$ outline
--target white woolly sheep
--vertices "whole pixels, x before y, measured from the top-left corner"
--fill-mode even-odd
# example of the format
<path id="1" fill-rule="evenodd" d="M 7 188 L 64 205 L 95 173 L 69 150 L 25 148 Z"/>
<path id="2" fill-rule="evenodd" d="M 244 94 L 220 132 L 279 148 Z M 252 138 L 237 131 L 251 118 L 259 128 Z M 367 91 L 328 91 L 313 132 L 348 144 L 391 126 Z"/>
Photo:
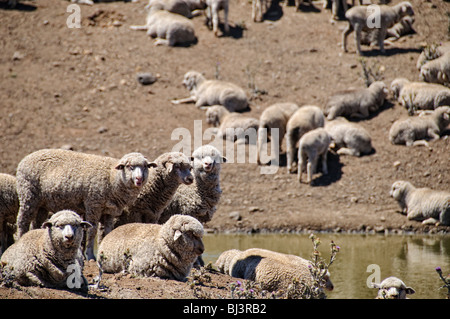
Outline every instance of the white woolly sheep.
<path id="1" fill-rule="evenodd" d="M 320 157 L 321 159 L 323 176 L 328 174 L 327 157 L 328 149 L 331 142 L 331 138 L 327 131 L 324 128 L 320 127 L 305 133 L 300 139 L 298 153 L 298 180 L 301 184 L 302 173 L 306 168 L 307 174 L 307 183 L 311 183 L 313 174 L 316 172 L 317 164 Z"/>
<path id="2" fill-rule="evenodd" d="M 207 8 L 207 25 L 211 25 L 210 24 L 212 20 L 212 25 L 213 31 L 215 36 L 219 36 L 219 11 L 222 10 L 224 11 L 224 30 L 227 35 L 230 32 L 228 20 L 229 4 L 229 0 L 206 0 Z"/>
<path id="3" fill-rule="evenodd" d="M 413 26 L 415 19 L 413 16 L 405 16 L 398 22 L 388 29 L 386 33 L 386 37 L 384 41 L 385 44 L 392 44 L 392 42 L 397 40 L 404 35 L 415 33 Z M 373 46 L 377 45 L 380 29 L 376 28 L 374 29 L 370 29 L 366 31 L 361 31 L 361 44 Z"/>
<path id="4" fill-rule="evenodd" d="M 294 103 L 287 102 L 285 103 L 277 103 L 270 106 L 265 109 L 260 116 L 259 121 L 258 135 L 257 150 L 257 163 L 261 165 L 260 156 L 262 149 L 263 145 L 267 142 L 268 137 L 271 136 L 271 129 L 278 130 L 278 141 L 272 141 L 272 143 L 278 143 L 279 150 L 281 150 L 282 141 L 285 135 L 287 123 L 292 114 L 299 109 L 298 105 Z"/>
<path id="5" fill-rule="evenodd" d="M 6 249 L 14 240 L 12 237 L 13 234 L 19 208 L 19 202 L 16 187 L 16 177 L 12 175 L 0 173 L 0 256 Z"/>
<path id="6" fill-rule="evenodd" d="M 322 110 L 318 106 L 310 105 L 300 107 L 297 111 L 295 111 L 289 119 L 286 126 L 286 145 L 287 165 L 287 169 L 288 173 L 294 172 L 293 164 L 294 162 L 294 157 L 296 149 L 296 146 L 301 137 L 307 132 L 319 127 L 324 127 L 325 119 Z"/>
<path id="7" fill-rule="evenodd" d="M 197 41 L 193 22 L 189 19 L 179 14 L 169 12 L 156 7 L 154 8 L 150 8 L 146 20 L 146 24 L 142 26 L 130 26 L 131 29 L 136 30 L 147 30 L 147 34 L 153 38 L 156 38 L 154 44 L 158 45 L 177 46 L 175 45 L 188 46 L 196 43 Z"/>
<path id="8" fill-rule="evenodd" d="M 407 287 L 403 281 L 396 277 L 389 277 L 384 279 L 381 283 L 377 284 L 377 283 L 372 284 L 374 288 L 379 289 L 376 299 L 407 299 L 406 294 L 414 294 L 415 290 L 411 287 Z"/>
<path id="9" fill-rule="evenodd" d="M 193 168 L 194 182 L 190 185 L 180 185 L 170 202 L 164 210 L 158 222 L 160 224 L 165 223 L 172 215 L 176 214 L 189 215 L 197 219 L 203 223 L 210 221 L 215 213 L 217 205 L 220 199 L 222 191 L 220 187 L 220 177 L 221 163 L 226 163 L 226 158 L 222 156 L 220 152 L 213 145 L 203 145 L 195 150 L 192 155 L 193 159 Z"/>
<path id="10" fill-rule="evenodd" d="M 100 280 L 103 272 L 110 273 L 124 272 L 143 277 L 153 276 L 181 281 L 185 281 L 195 261 L 204 251 L 204 245 L 202 239 L 204 231 L 202 224 L 192 216 L 174 215 L 164 225 L 133 223 L 120 226 L 106 236 L 98 248 L 100 276 Z"/>
<path id="11" fill-rule="evenodd" d="M 361 56 L 361 49 L 360 45 L 361 37 L 361 32 L 364 30 L 368 30 L 375 27 L 379 28 L 378 43 L 381 52 L 384 53 L 384 41 L 386 37 L 387 30 L 405 16 L 412 16 L 414 13 L 412 6 L 409 2 L 405 1 L 392 6 L 380 5 L 376 7 L 380 12 L 374 12 L 374 7 L 370 6 L 357 6 L 350 9 L 344 14 L 348 21 L 348 24 L 342 35 L 342 46 L 344 51 L 347 52 L 347 37 L 351 32 L 355 31 L 355 38 L 357 53 Z M 379 25 L 369 25 L 369 22 L 374 24 L 379 23 Z M 376 18 L 372 17 L 376 13 Z"/>
<path id="12" fill-rule="evenodd" d="M 325 128 L 332 140 L 332 148 L 337 148 L 337 154 L 344 155 L 359 156 L 371 153 L 373 150 L 371 137 L 367 130 L 357 124 L 349 122 L 344 118 L 340 117 L 332 121 L 325 122 Z"/>
<path id="13" fill-rule="evenodd" d="M 396 200 L 402 211 L 406 215 L 409 220 L 413 220 L 422 221 L 423 224 L 435 224 L 439 223 L 441 225 L 450 226 L 450 192 L 446 191 L 433 190 L 429 188 L 415 188 L 410 182 L 404 181 L 397 181 L 392 184 L 390 192 L 390 196 Z"/>
<path id="14" fill-rule="evenodd" d="M 435 59 L 427 62 L 420 68 L 420 80 L 427 82 L 448 85 L 450 84 L 450 52 L 446 52 L 446 53 Z"/>
<path id="15" fill-rule="evenodd" d="M 233 83 L 219 80 L 207 80 L 201 73 L 194 71 L 189 71 L 184 75 L 183 84 L 190 92 L 190 97 L 183 99 L 170 101 L 174 104 L 188 103 L 195 102 L 196 107 L 218 105 L 223 105 L 229 112 L 239 112 L 248 109 L 248 100 L 245 91 L 240 87 Z"/>
<path id="16" fill-rule="evenodd" d="M 433 110 L 440 106 L 450 105 L 450 89 L 440 84 L 420 82 L 412 82 L 404 78 L 396 78 L 391 83 L 390 88 L 395 98 L 397 98 L 398 102 L 406 108 L 411 116 L 417 110 L 421 109 L 428 110 Z"/>
<path id="17" fill-rule="evenodd" d="M 416 146 L 418 145 L 429 146 L 427 140 L 433 141 L 439 139 L 441 134 L 446 128 L 450 122 L 450 106 L 440 106 L 430 114 L 416 117 L 410 117 L 406 119 L 401 119 L 394 122 L 389 132 L 389 139 L 392 144 L 404 144 L 407 146 Z"/>
<path id="18" fill-rule="evenodd" d="M 155 8 L 167 11 L 173 13 L 179 14 L 188 18 L 192 18 L 201 14 L 201 11 L 206 8 L 206 4 L 204 0 L 149 0 L 149 3 L 144 7 L 148 10 Z"/>
<path id="19" fill-rule="evenodd" d="M 98 241 L 113 228 L 114 217 L 119 216 L 125 207 L 135 201 L 140 192 L 147 181 L 150 167 L 155 167 L 156 163 L 150 163 L 141 153 L 129 153 L 119 159 L 59 149 L 44 149 L 33 153 L 27 156 L 19 163 L 16 174 L 17 180 L 17 190 L 20 206 L 17 221 L 19 238 L 29 230 L 30 222 L 35 220 L 40 209 L 44 209 L 51 212 L 67 209 L 75 211 L 93 226 L 88 232 L 86 252 L 88 259 L 95 259 L 93 251 L 95 238 L 97 233 L 97 226 L 101 224 Z"/>
<path id="20" fill-rule="evenodd" d="M 450 52 L 450 42 L 444 42 L 442 43 L 435 43 L 425 46 L 420 55 L 417 61 L 417 62 L 416 66 L 419 71 L 423 65 L 428 61 L 433 60 L 441 56 L 447 52 Z"/>
<path id="21" fill-rule="evenodd" d="M 149 172 L 148 180 L 142 189 L 135 202 L 131 205 L 125 208 L 115 225 L 116 227 L 123 224 L 132 222 L 153 223 L 157 223 L 163 211 L 169 203 L 180 185 L 191 185 L 195 179 L 191 173 L 191 161 L 185 154 L 178 152 L 169 152 L 161 155 L 153 161 L 157 167 Z"/>
<path id="22" fill-rule="evenodd" d="M 360 89 L 351 89 L 335 93 L 329 98 L 325 108 L 324 113 L 329 121 L 341 116 L 348 118 L 358 118 L 360 119 L 369 117 L 370 113 L 376 112 L 383 104 L 388 93 L 387 85 L 380 81 L 375 81 L 368 88 Z"/>
<path id="23" fill-rule="evenodd" d="M 234 277 L 255 281 L 262 284 L 262 288 L 271 291 L 283 289 L 287 289 L 294 279 L 307 285 L 312 287 L 312 276 L 310 270 L 311 262 L 298 256 L 280 253 L 264 249 L 253 248 L 243 251 L 235 250 L 235 249 L 223 252 L 219 257 L 216 263 L 217 268 L 222 272 L 230 275 Z M 333 290 L 333 285 L 329 277 L 329 273 L 327 273 L 320 284 L 324 288 L 328 290 Z"/>
<path id="24" fill-rule="evenodd" d="M 79 288 L 87 289 L 87 280 L 83 277 L 82 272 L 84 264 L 82 252 L 80 248 L 83 236 L 84 229 L 91 227 L 90 223 L 83 221 L 77 213 L 68 210 L 64 210 L 56 213 L 47 221 L 43 225 L 43 229 L 37 229 L 29 231 L 5 251 L 0 260 L 4 271 L 21 285 L 27 286 L 34 285 L 45 287 L 62 288 L 71 287 L 67 283 L 72 280 L 69 277 L 75 270 L 74 287 Z"/>

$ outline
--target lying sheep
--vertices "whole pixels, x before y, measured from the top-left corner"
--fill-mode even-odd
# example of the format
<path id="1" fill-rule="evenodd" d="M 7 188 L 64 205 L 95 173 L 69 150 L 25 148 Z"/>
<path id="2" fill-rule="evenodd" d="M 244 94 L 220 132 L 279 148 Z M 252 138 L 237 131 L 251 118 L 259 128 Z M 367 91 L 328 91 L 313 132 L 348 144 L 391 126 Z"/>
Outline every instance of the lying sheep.
<path id="1" fill-rule="evenodd" d="M 439 57 L 433 60 L 426 62 L 420 69 L 420 80 L 423 81 L 433 83 L 437 83 L 446 85 L 450 85 L 450 52 L 446 52 L 446 53 Z"/>
<path id="2" fill-rule="evenodd" d="M 307 183 L 311 183 L 313 174 L 316 172 L 317 164 L 320 157 L 321 159 L 323 176 L 328 174 L 327 159 L 328 148 L 329 148 L 331 142 L 331 138 L 327 131 L 324 128 L 320 127 L 305 133 L 300 139 L 298 153 L 298 180 L 301 184 L 302 173 L 306 168 L 307 174 Z"/>
<path id="3" fill-rule="evenodd" d="M 360 89 L 351 89 L 335 93 L 329 98 L 325 108 L 324 113 L 329 121 L 341 116 L 348 118 L 357 118 L 361 119 L 369 117 L 370 113 L 376 112 L 383 104 L 388 93 L 388 89 L 384 83 L 380 81 L 375 81 L 368 88 Z"/>
<path id="4" fill-rule="evenodd" d="M 156 163 L 150 163 L 141 153 L 129 153 L 119 159 L 58 149 L 44 149 L 33 153 L 25 157 L 19 164 L 17 170 L 17 190 L 20 206 L 17 220 L 19 237 L 23 236 L 29 229 L 31 221 L 35 220 L 40 209 L 54 212 L 65 209 L 70 209 L 78 213 L 93 226 L 88 232 L 87 241 L 87 255 L 88 259 L 95 259 L 93 249 L 98 225 L 101 224 L 98 241 L 102 239 L 105 234 L 112 230 L 114 218 L 121 214 L 125 206 L 129 205 L 135 201 L 147 180 L 150 167 L 155 167 Z"/>
<path id="5" fill-rule="evenodd" d="M 185 281 L 197 257 L 203 253 L 204 249 L 202 238 L 204 232 L 202 224 L 191 216 L 173 215 L 164 225 L 134 223 L 123 225 L 115 229 L 105 237 L 98 248 L 99 260 L 100 279 L 103 272 L 110 273 L 126 272 L 136 276 L 150 276 Z"/>
<path id="6" fill-rule="evenodd" d="M 221 138 L 233 141 L 245 139 L 247 144 L 249 141 L 249 136 L 251 136 L 251 131 L 253 128 L 255 138 L 259 125 L 259 120 L 255 118 L 246 116 L 242 114 L 234 112 L 229 112 L 223 105 L 213 105 L 215 106 L 206 107 L 206 122 L 214 126 L 219 126 L 217 133 L 217 136 Z"/>
<path id="7" fill-rule="evenodd" d="M 361 126 L 357 124 L 349 122 L 344 118 L 340 117 L 336 119 L 325 123 L 325 128 L 332 140 L 332 148 L 337 148 L 337 154 L 342 155 L 360 156 L 371 153 L 373 150 L 371 137 L 367 130 L 366 130 Z"/>
<path id="8" fill-rule="evenodd" d="M 392 184 L 390 192 L 390 196 L 394 198 L 400 206 L 402 213 L 406 213 L 408 220 L 413 220 L 422 221 L 423 224 L 435 224 L 439 223 L 441 225 L 450 226 L 450 193 L 447 191 L 440 191 L 427 188 L 417 188 L 407 181 L 397 181 Z"/>
<path id="9" fill-rule="evenodd" d="M 311 262 L 298 256 L 280 253 L 264 249 L 253 248 L 243 251 L 235 250 L 235 249 L 223 252 L 219 257 L 216 263 L 217 268 L 222 272 L 235 277 L 255 281 L 262 284 L 262 288 L 269 291 L 274 291 L 282 289 L 286 290 L 295 278 L 298 282 L 302 282 L 310 287 L 314 284 L 310 270 Z M 327 272 L 320 283 L 321 289 L 333 290 L 333 285 Z"/>
<path id="10" fill-rule="evenodd" d="M 193 169 L 194 181 L 192 185 L 180 185 L 170 202 L 162 213 L 158 223 L 165 223 L 172 215 L 176 214 L 189 215 L 194 217 L 203 223 L 210 221 L 215 213 L 217 205 L 220 199 L 222 191 L 220 187 L 220 177 L 221 163 L 226 163 L 226 158 L 222 156 L 220 152 L 213 146 L 209 145 L 203 145 L 195 150 L 192 155 L 193 159 Z"/>
<path id="11" fill-rule="evenodd" d="M 390 28 L 388 28 L 386 34 L 384 42 L 386 44 L 392 44 L 393 41 L 397 41 L 401 37 L 405 35 L 412 34 L 416 32 L 413 27 L 413 24 L 415 20 L 413 16 L 404 16 L 400 21 L 395 24 Z M 377 45 L 380 29 L 374 28 L 376 29 L 371 29 L 367 31 L 362 31 L 361 36 L 361 44 L 373 46 Z"/>
<path id="12" fill-rule="evenodd" d="M 285 135 L 287 123 L 292 114 L 300 108 L 296 103 L 277 103 L 270 106 L 263 111 L 259 119 L 258 137 L 257 148 L 258 149 L 257 156 L 257 163 L 261 165 L 260 158 L 260 153 L 261 155 L 263 145 L 267 142 L 268 137 L 271 136 L 271 131 L 276 129 L 278 132 L 278 141 L 271 141 L 274 143 L 278 143 L 279 150 L 281 150 L 282 141 Z"/>
<path id="13" fill-rule="evenodd" d="M 183 46 L 188 46 L 197 43 L 193 21 L 179 14 L 169 12 L 169 11 L 162 10 L 158 7 L 154 8 L 150 8 L 146 20 L 146 24 L 142 26 L 129 26 L 133 30 L 146 30 L 148 35 L 156 39 L 154 43 L 156 45 L 161 45 L 174 46 L 178 45 Z"/>
<path id="14" fill-rule="evenodd" d="M 433 141 L 439 139 L 441 134 L 446 128 L 450 122 L 450 106 L 441 106 L 432 112 L 432 114 L 398 120 L 393 123 L 389 132 L 389 139 L 392 144 L 404 144 L 407 146 L 416 146 L 418 145 L 429 146 L 427 140 Z"/>
<path id="15" fill-rule="evenodd" d="M 68 210 L 64 210 L 56 213 L 47 221 L 43 225 L 43 229 L 32 230 L 27 233 L 5 251 L 0 260 L 4 271 L 21 285 L 27 286 L 34 285 L 45 287 L 62 288 L 71 287 L 69 282 L 78 288 L 87 288 L 87 280 L 83 277 L 82 272 L 84 264 L 82 253 L 80 248 L 83 236 L 84 229 L 92 227 L 90 223 L 83 221 L 77 213 Z M 75 279 L 75 284 L 71 279 Z"/>
<path id="16" fill-rule="evenodd" d="M 361 56 L 361 31 L 366 31 L 372 28 L 379 28 L 378 43 L 381 52 L 384 53 L 384 42 L 388 28 L 392 27 L 395 23 L 399 22 L 402 17 L 415 15 L 412 6 L 409 2 L 405 1 L 392 6 L 380 5 L 376 7 L 380 12 L 374 12 L 374 7 L 370 6 L 357 6 L 350 9 L 345 13 L 345 16 L 348 20 L 348 24 L 342 35 L 342 46 L 344 51 L 347 52 L 347 37 L 351 32 L 355 31 L 355 37 L 357 52 Z M 370 23 L 374 24 L 373 27 Z M 378 21 L 379 25 L 376 25 Z"/>
<path id="17" fill-rule="evenodd" d="M 430 45 L 425 46 L 420 55 L 417 61 L 416 68 L 420 71 L 421 67 L 428 61 L 433 60 L 441 56 L 447 52 L 450 52 L 450 42 L 444 42 L 438 44 L 434 43 Z"/>
<path id="18" fill-rule="evenodd" d="M 323 127 L 325 121 L 323 113 L 321 109 L 318 106 L 308 105 L 300 107 L 297 111 L 296 110 L 293 114 L 289 119 L 286 126 L 286 141 L 287 169 L 288 173 L 294 172 L 293 167 L 294 157 L 296 145 L 302 136 L 307 132 L 319 127 Z"/>
<path id="19" fill-rule="evenodd" d="M 162 213 L 169 203 L 180 185 L 189 185 L 193 183 L 194 179 L 191 173 L 192 168 L 190 159 L 182 153 L 178 152 L 169 152 L 161 155 L 155 159 L 156 168 L 149 172 L 148 180 L 141 191 L 136 200 L 133 204 L 125 208 L 115 225 L 116 227 L 123 224 L 132 222 L 151 223 L 157 223 Z"/>
<path id="20" fill-rule="evenodd" d="M 209 26 L 212 20 L 212 28 L 215 36 L 219 36 L 219 11 L 222 10 L 224 11 L 224 30 L 227 35 L 230 30 L 228 22 L 229 0 L 206 0 L 207 8 L 207 25 Z"/>
<path id="21" fill-rule="evenodd" d="M 412 82 L 404 78 L 396 78 L 391 83 L 390 88 L 394 96 L 398 101 L 402 105 L 407 109 L 410 115 L 414 114 L 416 110 L 433 110 L 440 106 L 450 105 L 450 89 L 444 86 L 439 84 L 420 82 Z"/>
<path id="22" fill-rule="evenodd" d="M 188 18 L 192 18 L 201 14 L 202 10 L 206 9 L 206 4 L 204 0 L 149 0 L 149 3 L 144 7 L 148 10 L 155 8 L 167 11 L 173 13 L 179 14 Z"/>
<path id="23" fill-rule="evenodd" d="M 406 294 L 414 294 L 415 290 L 411 287 L 407 287 L 403 281 L 396 277 L 390 277 L 386 278 L 379 284 L 375 283 L 374 282 L 373 287 L 379 289 L 376 299 L 407 299 Z"/>
<path id="24" fill-rule="evenodd" d="M 9 245 L 12 244 L 13 240 L 12 235 L 13 229 L 16 223 L 16 220 L 19 208 L 19 202 L 17 194 L 16 185 L 16 177 L 8 174 L 0 174 L 0 255 L 4 252 Z"/>
<path id="25" fill-rule="evenodd" d="M 187 98 L 178 100 L 171 100 L 173 104 L 189 103 L 194 102 L 196 107 L 218 105 L 223 105 L 229 112 L 240 112 L 248 109 L 248 100 L 245 91 L 235 84 L 229 82 L 218 80 L 207 80 L 201 73 L 194 71 L 189 71 L 184 75 L 183 84 L 190 92 L 191 96 Z"/>

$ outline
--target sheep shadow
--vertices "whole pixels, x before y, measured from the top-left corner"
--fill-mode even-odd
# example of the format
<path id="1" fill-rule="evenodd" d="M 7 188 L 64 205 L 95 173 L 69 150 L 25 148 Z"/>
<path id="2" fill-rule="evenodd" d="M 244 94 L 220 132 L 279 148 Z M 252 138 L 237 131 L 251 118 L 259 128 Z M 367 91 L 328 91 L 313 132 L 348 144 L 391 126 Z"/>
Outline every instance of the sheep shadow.
<path id="1" fill-rule="evenodd" d="M 14 8 L 12 8 L 9 6 L 7 1 L 3 2 L 0 2 L 0 10 L 14 10 L 27 12 L 31 12 L 36 10 L 37 8 L 36 6 L 23 3 L 19 2 Z"/>
<path id="2" fill-rule="evenodd" d="M 386 99 L 385 100 L 383 104 L 378 110 L 374 112 L 370 112 L 368 117 L 362 118 L 351 117 L 347 117 L 347 121 L 348 120 L 351 122 L 358 122 L 370 120 L 376 117 L 380 114 L 385 111 L 393 108 L 395 104 L 390 101 Z"/>
<path id="3" fill-rule="evenodd" d="M 327 157 L 328 174 L 326 175 L 321 174 L 312 180 L 310 186 L 315 187 L 319 187 L 328 186 L 340 180 L 342 176 L 342 169 L 343 165 L 340 161 L 340 156 L 333 152 L 329 151 Z M 318 167 L 316 174 L 323 171 L 319 161 Z"/>
<path id="4" fill-rule="evenodd" d="M 284 14 L 282 6 L 280 6 L 280 0 L 276 1 L 271 1 L 270 7 L 267 10 L 263 15 L 263 20 L 274 21 L 280 20 Z"/>
<path id="5" fill-rule="evenodd" d="M 362 51 L 360 55 L 368 57 L 389 56 L 393 56 L 399 54 L 416 53 L 421 54 L 422 50 L 418 48 L 401 48 L 393 47 L 391 48 L 385 48 L 385 53 L 383 53 L 378 49 L 375 48 L 369 51 Z"/>
<path id="6" fill-rule="evenodd" d="M 308 13 L 308 12 L 319 13 L 321 12 L 320 8 L 316 7 L 312 2 L 311 4 L 303 2 L 303 3 L 300 4 L 298 8 L 295 9 L 298 11 Z M 295 6 L 295 0 L 287 0 L 287 6 Z"/>
<path id="7" fill-rule="evenodd" d="M 247 257 L 246 258 L 237 260 L 230 272 L 232 277 L 248 279 L 253 280 L 256 276 L 256 268 L 263 258 L 264 257 L 256 255 L 252 255 Z"/>
<path id="8" fill-rule="evenodd" d="M 221 21 L 219 24 L 219 28 L 221 32 L 221 35 L 218 37 L 229 37 L 235 39 L 239 39 L 243 37 L 243 33 L 245 29 L 246 28 L 238 24 L 233 25 L 229 25 L 229 32 L 227 33 L 225 32 L 225 28 L 223 23 Z"/>

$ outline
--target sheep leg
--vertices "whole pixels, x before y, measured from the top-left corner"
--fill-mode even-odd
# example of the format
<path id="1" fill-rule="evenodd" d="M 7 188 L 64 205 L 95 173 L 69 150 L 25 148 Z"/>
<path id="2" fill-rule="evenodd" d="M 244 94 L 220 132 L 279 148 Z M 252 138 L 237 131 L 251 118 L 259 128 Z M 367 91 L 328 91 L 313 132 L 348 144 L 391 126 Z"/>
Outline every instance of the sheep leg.
<path id="1" fill-rule="evenodd" d="M 385 52 L 384 45 L 384 41 L 386 37 L 387 29 L 384 27 L 383 27 L 379 29 L 378 40 L 378 44 L 380 48 L 380 52 L 384 54 Z"/>
<path id="2" fill-rule="evenodd" d="M 191 96 L 183 99 L 174 100 L 171 100 L 171 103 L 176 105 L 180 104 L 189 103 L 195 103 L 197 100 L 195 96 Z"/>
<path id="3" fill-rule="evenodd" d="M 87 260 L 96 260 L 94 253 L 95 238 L 96 238 L 98 226 L 99 224 L 99 218 L 94 215 L 96 213 L 89 212 L 89 210 L 86 210 L 86 221 L 87 221 L 93 226 L 88 229 L 87 228 L 86 251 L 86 256 Z"/>
<path id="4" fill-rule="evenodd" d="M 436 225 L 439 221 L 437 219 L 433 218 L 429 218 L 424 220 L 423 219 L 422 224 L 431 225 Z"/>
<path id="5" fill-rule="evenodd" d="M 156 38 L 154 42 L 155 47 L 156 46 L 163 45 L 170 46 L 174 46 L 174 43 L 169 39 Z"/>
<path id="6" fill-rule="evenodd" d="M 290 135 L 292 134 L 287 134 L 286 143 L 287 148 L 286 152 L 287 160 L 287 170 L 288 174 L 291 173 L 292 169 L 293 158 L 294 153 L 295 141 L 293 140 L 293 136 Z"/>
<path id="7" fill-rule="evenodd" d="M 361 43 L 360 45 L 361 39 L 362 25 L 358 23 L 356 26 L 355 31 L 355 40 L 356 44 L 357 52 L 359 55 L 362 55 L 361 50 Z"/>
<path id="8" fill-rule="evenodd" d="M 343 52 L 348 52 L 347 47 L 347 38 L 350 33 L 354 31 L 353 25 L 349 22 L 346 28 L 343 32 L 342 37 L 342 49 L 345 51 Z"/>
<path id="9" fill-rule="evenodd" d="M 327 157 L 327 151 L 325 151 L 325 152 L 322 156 L 322 171 L 323 175 L 327 175 L 328 174 Z"/>
<path id="10" fill-rule="evenodd" d="M 226 34 L 229 34 L 230 30 L 228 20 L 228 16 L 229 10 L 228 1 L 227 3 L 224 7 L 224 29 Z"/>
<path id="11" fill-rule="evenodd" d="M 108 214 L 103 214 L 99 222 L 98 231 L 98 238 L 97 240 L 98 244 L 100 243 L 107 234 L 113 230 L 114 220 L 113 216 Z"/>
<path id="12" fill-rule="evenodd" d="M 267 149 L 267 128 L 260 127 L 258 130 L 257 150 L 257 164 L 260 165 L 261 165 L 261 156 L 263 144 L 264 146 L 265 144 Z"/>
<path id="13" fill-rule="evenodd" d="M 425 140 L 417 140 L 417 141 L 406 143 L 406 146 L 424 146 L 429 148 L 429 145 L 427 141 Z"/>
<path id="14" fill-rule="evenodd" d="M 211 7 L 212 13 L 212 22 L 214 35 L 217 37 L 219 34 L 219 10 L 218 5 L 214 3 L 212 9 Z"/>

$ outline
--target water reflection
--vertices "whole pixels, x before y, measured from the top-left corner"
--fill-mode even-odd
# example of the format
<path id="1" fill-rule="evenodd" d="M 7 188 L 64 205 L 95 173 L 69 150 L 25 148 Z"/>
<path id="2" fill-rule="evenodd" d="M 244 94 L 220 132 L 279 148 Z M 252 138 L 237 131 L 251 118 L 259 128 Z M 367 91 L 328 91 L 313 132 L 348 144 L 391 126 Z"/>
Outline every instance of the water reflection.
<path id="1" fill-rule="evenodd" d="M 378 291 L 367 287 L 367 279 L 373 272 L 367 272 L 367 266 L 374 264 L 379 266 L 381 280 L 390 276 L 395 276 L 401 279 L 409 286 L 415 288 L 416 294 L 410 295 L 410 299 L 443 299 L 446 295 L 446 289 L 439 289 L 443 284 L 440 280 L 435 270 L 436 266 L 441 266 L 445 275 L 450 272 L 450 236 L 386 235 L 317 234 L 322 243 L 319 250 L 327 261 L 331 253 L 329 244 L 332 240 L 341 247 L 336 260 L 330 268 L 331 278 L 335 286 L 334 291 L 327 293 L 328 298 L 365 299 L 373 299 Z M 255 235 L 233 234 L 209 234 L 204 237 L 206 250 L 204 257 L 205 262 L 214 262 L 223 251 L 234 248 L 242 250 L 255 247 L 263 248 L 289 254 L 295 254 L 309 259 L 312 252 L 312 244 L 307 234 L 259 234 Z"/>

